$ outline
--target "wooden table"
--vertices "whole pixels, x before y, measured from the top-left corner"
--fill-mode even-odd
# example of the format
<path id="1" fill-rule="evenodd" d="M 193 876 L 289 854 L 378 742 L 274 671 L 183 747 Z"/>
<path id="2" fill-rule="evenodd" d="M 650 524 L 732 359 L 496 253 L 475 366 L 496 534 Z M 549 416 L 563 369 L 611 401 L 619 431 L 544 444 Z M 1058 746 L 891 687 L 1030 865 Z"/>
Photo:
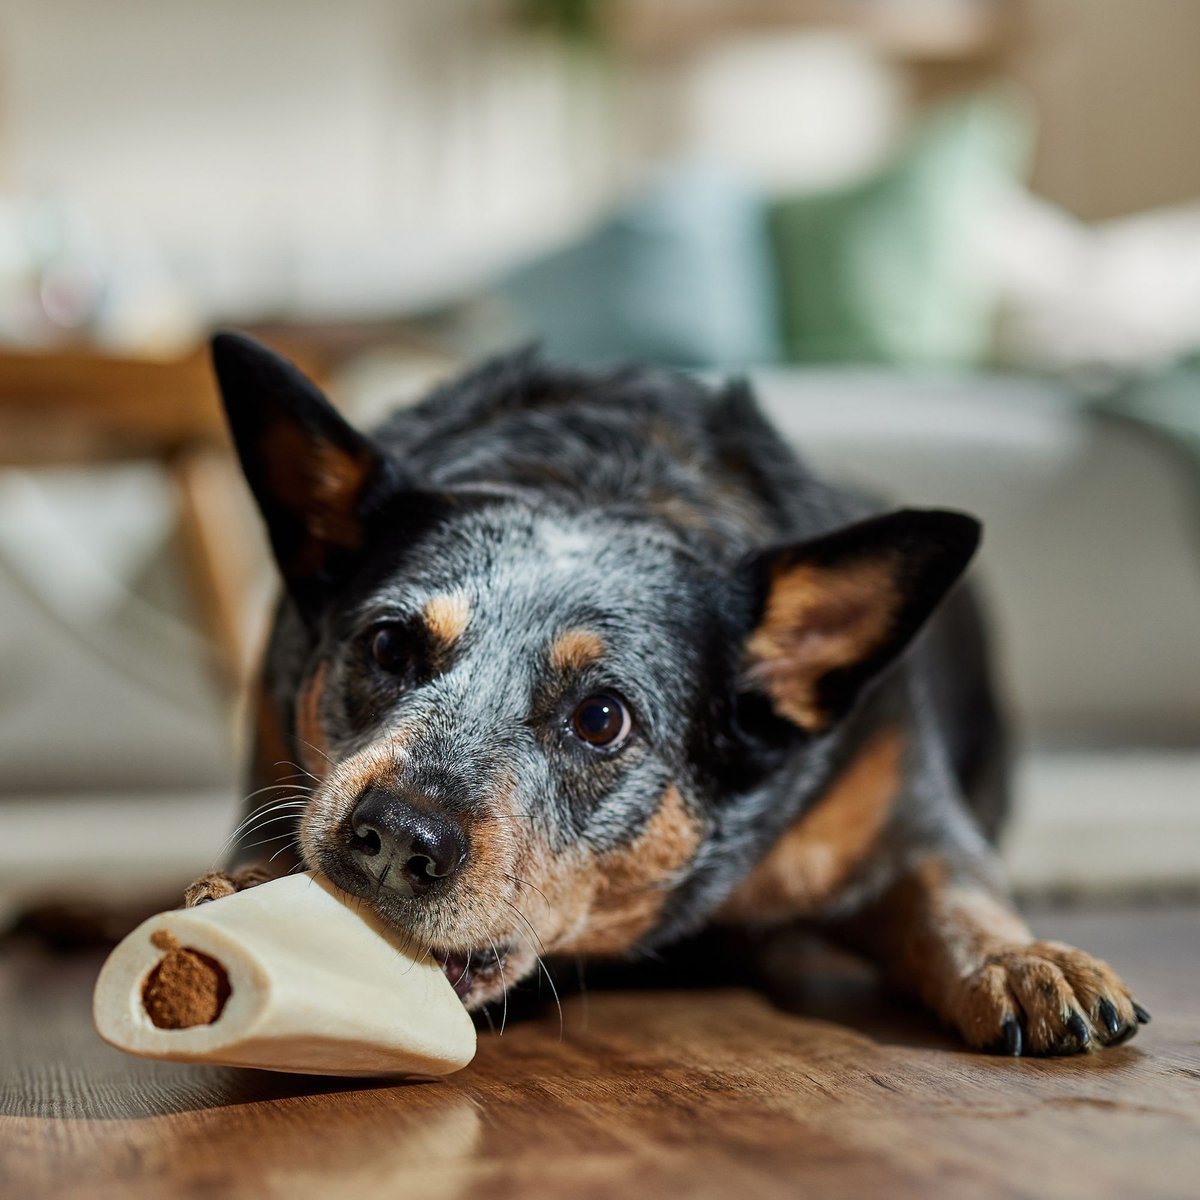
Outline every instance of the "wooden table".
<path id="1" fill-rule="evenodd" d="M 766 993 L 740 986 L 592 990 L 564 1001 L 562 1037 L 554 1005 L 496 1035 L 483 1033 L 475 1063 L 446 1081 L 395 1086 L 138 1062 L 101 1045 L 89 1028 L 89 994 L 98 959 L 89 955 L 55 959 L 41 950 L 16 945 L 0 954 L 0 1194 L 10 1198 L 87 1197 L 451 1197 L 679 1197 L 742 1200 L 747 1197 L 1078 1197 L 1196 1197 L 1200 1185 L 1200 907 L 1048 914 L 1038 924 L 1046 934 L 1076 940 L 1118 963 L 1156 1017 L 1128 1046 L 1071 1061 L 1004 1060 L 966 1053 L 917 1012 L 886 1004 L 857 965 L 830 961 L 804 984 Z"/>
<path id="2" fill-rule="evenodd" d="M 119 355 L 89 344 L 72 344 L 41 348 L 0 347 L 0 467 L 77 466 L 133 460 L 154 460 L 166 467 L 177 495 L 179 528 L 189 590 L 197 606 L 197 617 L 212 646 L 221 678 L 232 694 L 243 678 L 251 655 L 243 609 L 252 557 L 259 547 L 242 532 L 253 520 L 242 500 L 237 469 L 230 455 L 218 398 L 205 345 L 171 358 L 154 359 Z M 314 373 L 327 366 L 322 356 L 300 354 L 305 366 Z M 284 338 L 280 347 L 295 353 L 295 347 Z"/>
<path id="3" fill-rule="evenodd" d="M 257 651 L 260 632 L 246 621 L 246 597 L 263 549 L 257 522 L 229 446 L 206 344 L 171 357 L 155 358 L 118 354 L 88 342 L 32 348 L 0 346 L 0 468 L 91 464 L 138 459 L 159 461 L 168 471 L 178 498 L 179 531 L 190 591 L 230 696 L 244 683 Z M 382 348 L 430 354 L 429 341 L 403 321 L 381 321 L 343 324 L 256 324 L 246 330 L 289 358 L 322 386 L 339 367 L 361 352 Z"/>

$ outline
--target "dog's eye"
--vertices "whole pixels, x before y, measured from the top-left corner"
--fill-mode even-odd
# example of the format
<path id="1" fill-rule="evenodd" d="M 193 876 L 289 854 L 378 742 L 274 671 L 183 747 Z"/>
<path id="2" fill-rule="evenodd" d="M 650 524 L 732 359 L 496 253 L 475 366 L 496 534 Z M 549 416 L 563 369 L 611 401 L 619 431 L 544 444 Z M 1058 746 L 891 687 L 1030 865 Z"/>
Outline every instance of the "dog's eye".
<path id="1" fill-rule="evenodd" d="M 382 670 L 391 674 L 402 675 L 408 672 L 412 664 L 412 647 L 411 638 L 406 630 L 398 625 L 385 625 L 378 628 L 371 637 L 370 648 L 375 663 Z"/>
<path id="2" fill-rule="evenodd" d="M 575 709 L 572 719 L 572 730 L 579 739 L 596 748 L 615 749 L 628 738 L 632 724 L 631 716 L 623 703 L 611 694 L 602 693 L 586 697 Z"/>

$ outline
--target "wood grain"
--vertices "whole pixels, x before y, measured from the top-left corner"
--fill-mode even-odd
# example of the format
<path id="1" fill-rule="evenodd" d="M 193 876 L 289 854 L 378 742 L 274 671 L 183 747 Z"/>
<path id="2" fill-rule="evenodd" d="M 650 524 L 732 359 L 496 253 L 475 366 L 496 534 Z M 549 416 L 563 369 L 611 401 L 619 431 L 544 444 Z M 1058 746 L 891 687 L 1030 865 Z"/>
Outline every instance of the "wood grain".
<path id="1" fill-rule="evenodd" d="M 564 1001 L 562 1028 L 553 1005 L 509 1024 L 502 1037 L 484 1032 L 472 1067 L 444 1081 L 391 1086 L 138 1062 L 103 1046 L 91 1031 L 88 994 L 99 960 L 91 956 L 55 958 L 30 947 L 11 947 L 0 956 L 0 1192 L 11 1197 L 327 1196 L 514 1197 L 852 1197 L 1194 1197 L 1200 1180 L 1200 908 L 1043 915 L 1038 933 L 1080 943 L 1115 962 L 1156 1018 L 1132 1044 L 1101 1054 L 1069 1060 L 1003 1060 L 966 1053 L 919 1012 L 883 999 L 858 964 L 786 942 L 767 947 L 760 987 L 736 986 L 739 958 L 721 967 L 731 984 L 682 987 L 668 964 L 650 989 L 599 987 Z"/>
<path id="2" fill-rule="evenodd" d="M 161 359 L 116 355 L 86 343 L 41 349 L 0 348 L 0 465 L 22 466 L 167 456 L 198 444 L 225 444 L 225 428 L 206 346 L 200 344 L 178 357 Z M 265 340 L 319 382 L 327 376 L 332 364 L 319 337 L 268 329 Z"/>

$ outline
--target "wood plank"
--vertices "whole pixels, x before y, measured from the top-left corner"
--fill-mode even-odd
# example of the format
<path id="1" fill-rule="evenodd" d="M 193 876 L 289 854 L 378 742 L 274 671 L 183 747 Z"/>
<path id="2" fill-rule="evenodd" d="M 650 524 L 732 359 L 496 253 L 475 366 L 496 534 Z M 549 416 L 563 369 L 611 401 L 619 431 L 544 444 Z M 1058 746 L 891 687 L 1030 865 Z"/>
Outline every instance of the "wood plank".
<path id="1" fill-rule="evenodd" d="M 98 960 L 88 956 L 57 958 L 20 945 L 0 954 L 0 1194 L 16 1197 L 310 1196 L 533 1197 L 852 1197 L 1193 1197 L 1200 1179 L 1200 1002 L 1196 997 L 1200 907 L 1050 914 L 1037 922 L 1041 933 L 1079 942 L 1114 961 L 1156 1017 L 1132 1044 L 1070 1061 L 1006 1060 L 967 1053 L 918 1012 L 883 999 L 858 964 L 783 945 L 769 959 L 766 986 L 661 986 L 677 979 L 669 961 L 646 990 L 604 987 L 565 1000 L 561 1032 L 553 1004 L 482 1039 L 472 1067 L 444 1081 L 391 1086 L 138 1062 L 101 1045 L 89 1028 L 88 997 Z"/>
<path id="2" fill-rule="evenodd" d="M 159 360 L 114 356 L 86 347 L 67 347 L 51 351 L 4 349 L 0 354 L 0 418 L 10 429 L 3 461 L 23 465 L 58 455 L 35 455 L 31 440 L 36 429 L 43 429 L 48 438 L 63 437 L 63 427 L 98 440 L 103 437 L 129 455 L 166 452 L 193 441 L 220 437 L 222 422 L 206 349 L 199 348 L 181 358 Z"/>
<path id="3" fill-rule="evenodd" d="M 105 461 L 112 459 L 165 456 L 195 444 L 224 443 L 228 440 L 206 344 L 175 357 L 161 359 L 112 354 L 97 346 L 73 344 L 46 348 L 0 347 L 0 465 L 14 466 Z M 334 364 L 318 328 L 306 339 L 302 327 L 264 327 L 263 339 L 320 383 Z"/>

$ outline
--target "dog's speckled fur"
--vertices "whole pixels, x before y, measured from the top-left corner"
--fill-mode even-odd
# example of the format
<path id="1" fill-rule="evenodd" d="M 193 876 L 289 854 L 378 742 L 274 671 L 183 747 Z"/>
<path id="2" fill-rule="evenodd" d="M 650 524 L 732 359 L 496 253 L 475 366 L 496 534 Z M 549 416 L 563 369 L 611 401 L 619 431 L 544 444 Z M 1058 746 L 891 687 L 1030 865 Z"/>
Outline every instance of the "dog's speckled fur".
<path id="1" fill-rule="evenodd" d="M 624 954 L 666 943 L 715 920 L 752 925 L 811 919 L 864 949 L 975 1045 L 1056 1054 L 1125 1039 L 1141 1014 L 1116 976 L 1087 956 L 1036 943 L 1005 897 L 989 844 L 1003 815 L 1004 752 L 974 601 L 957 581 L 977 545 L 978 524 L 959 513 L 888 513 L 811 475 L 776 437 L 743 384 L 716 391 L 672 372 L 632 368 L 599 375 L 560 369 L 526 351 L 490 362 L 365 436 L 353 431 L 297 371 L 247 339 L 222 334 L 213 354 L 234 437 L 287 585 L 264 666 L 254 787 L 291 786 L 295 762 L 315 777 L 302 808 L 272 810 L 270 792 L 256 797 L 231 870 L 274 858 L 279 872 L 302 860 L 369 902 L 419 942 L 474 970 L 464 1000 L 479 1006 L 536 969 L 536 953 Z M 424 897 L 377 885 L 351 853 L 349 814 L 367 787 L 386 788 L 456 822 L 470 847 L 463 866 Z M 616 694 L 633 713 L 634 733 L 618 752 L 598 752 L 571 734 L 571 711 L 585 695 Z M 370 641 L 385 624 L 405 651 L 399 666 L 380 671 Z"/>

